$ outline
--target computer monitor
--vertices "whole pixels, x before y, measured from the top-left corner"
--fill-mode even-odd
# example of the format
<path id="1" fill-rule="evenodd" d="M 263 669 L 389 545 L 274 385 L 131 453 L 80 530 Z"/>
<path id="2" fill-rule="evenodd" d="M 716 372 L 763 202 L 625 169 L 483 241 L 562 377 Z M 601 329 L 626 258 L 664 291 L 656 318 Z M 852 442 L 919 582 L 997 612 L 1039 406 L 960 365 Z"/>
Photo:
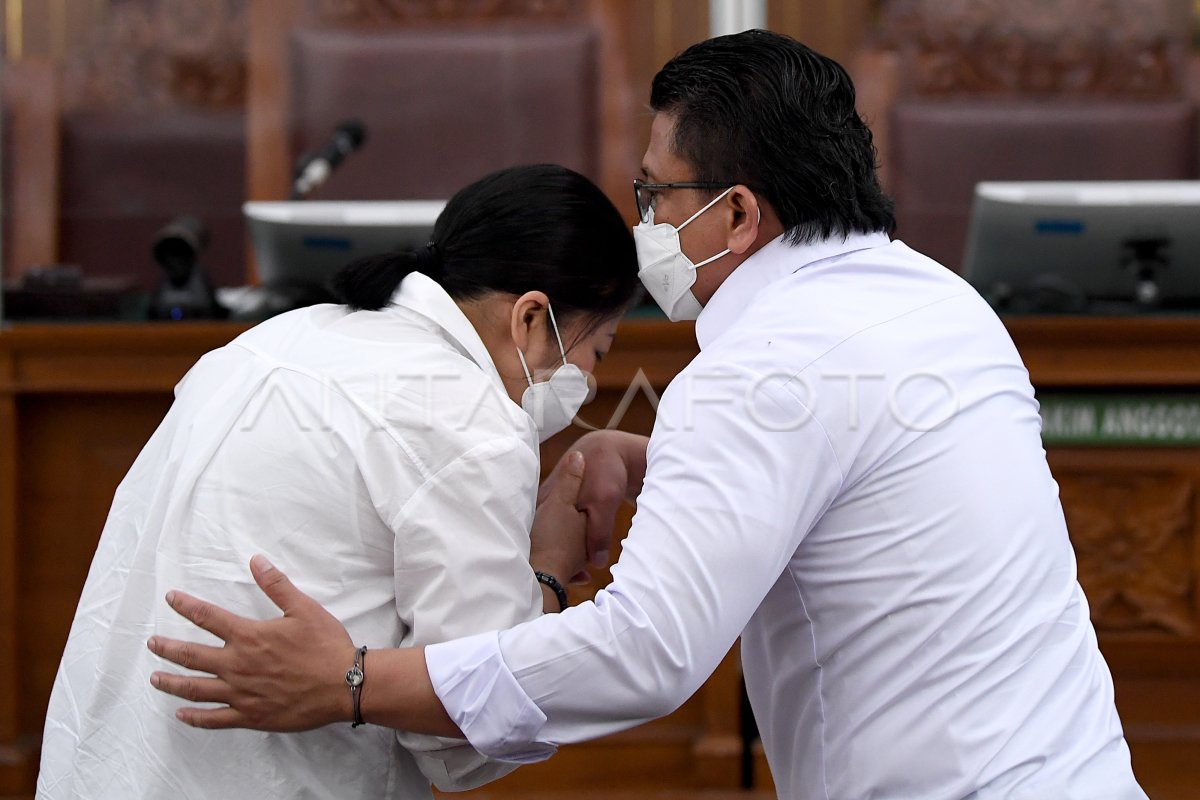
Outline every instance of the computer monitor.
<path id="1" fill-rule="evenodd" d="M 246 202 L 243 207 L 255 254 L 259 278 L 266 288 L 280 290 L 311 290 L 317 294 L 326 289 L 335 273 L 344 265 L 358 258 L 396 250 L 420 247 L 429 243 L 435 221 L 446 204 L 445 200 L 415 200 L 411 201 L 349 201 L 327 202 L 294 201 Z"/>
<path id="2" fill-rule="evenodd" d="M 1200 309 L 1200 181 L 1096 181 L 1092 182 L 983 182 L 976 186 L 963 269 L 964 276 L 997 307 L 1005 310 L 1098 312 L 1165 308 Z"/>

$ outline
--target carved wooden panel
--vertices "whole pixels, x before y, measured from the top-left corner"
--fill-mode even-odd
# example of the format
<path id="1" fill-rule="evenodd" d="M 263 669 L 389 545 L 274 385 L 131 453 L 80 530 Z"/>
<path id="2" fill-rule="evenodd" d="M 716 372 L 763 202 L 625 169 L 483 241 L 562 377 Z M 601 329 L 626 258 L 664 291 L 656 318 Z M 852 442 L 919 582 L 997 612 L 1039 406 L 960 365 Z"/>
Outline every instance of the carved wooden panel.
<path id="1" fill-rule="evenodd" d="M 768 3 L 768 29 L 791 36 L 849 68 L 864 41 L 878 25 L 886 5 L 885 0 L 776 0 Z"/>
<path id="2" fill-rule="evenodd" d="M 1195 487 L 1190 479 L 1170 472 L 1157 474 L 1101 473 L 1073 473 L 1060 477 L 1060 495 L 1078 562 L 1079 578 L 1089 600 L 1094 625 L 1100 632 L 1155 631 L 1183 635 L 1194 634 L 1195 628 Z"/>
<path id="3" fill-rule="evenodd" d="M 153 0 L 117 0 L 109 4 L 105 14 L 99 17 L 84 42 L 63 59 L 64 103 L 65 109 L 159 109 L 183 106 L 210 108 L 242 107 L 246 96 L 247 0 L 189 0 L 185 2 L 157 2 Z"/>
<path id="4" fill-rule="evenodd" d="M 379 23 L 426 20 L 479 20 L 511 17 L 530 18 L 560 17 L 581 12 L 583 8 L 582 0 L 309 0 L 310 9 L 319 20 L 348 23 Z"/>
<path id="5" fill-rule="evenodd" d="M 909 92 L 931 95 L 960 94 L 1054 94 L 1150 98 L 1178 95 L 1182 90 L 1190 28 L 1189 0 L 978 0 L 892 0 L 884 14 L 886 39 L 903 53 Z"/>

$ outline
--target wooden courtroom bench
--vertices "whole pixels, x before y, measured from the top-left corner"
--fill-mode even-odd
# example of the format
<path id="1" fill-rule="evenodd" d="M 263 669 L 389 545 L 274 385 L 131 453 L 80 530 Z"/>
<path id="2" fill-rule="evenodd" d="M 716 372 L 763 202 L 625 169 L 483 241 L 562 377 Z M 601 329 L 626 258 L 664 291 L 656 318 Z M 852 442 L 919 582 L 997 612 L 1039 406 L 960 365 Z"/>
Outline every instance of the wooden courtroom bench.
<path id="1" fill-rule="evenodd" d="M 0 797 L 32 793 L 45 707 L 74 609 L 116 485 L 170 405 L 172 387 L 200 355 L 232 339 L 243 328 L 225 323 L 174 324 L 15 325 L 0 330 Z M 1155 800 L 1200 797 L 1200 590 L 1200 447 L 1155 445 L 1119 446 L 1049 445 L 1049 460 L 1060 486 L 1099 640 L 1114 675 L 1117 699 L 1139 777 Z M 646 726 L 598 741 L 566 747 L 553 760 L 520 771 L 467 797 L 520 797 L 604 787 L 605 797 L 640 797 L 724 799 L 685 791 L 735 789 L 741 784 L 743 745 L 740 678 L 735 657 L 729 657 L 714 677 L 678 712 Z M 1032 317 L 1005 320 L 1044 400 L 1063 392 L 1105 395 L 1115 392 L 1176 399 L 1200 396 L 1200 319 L 1183 317 L 1140 318 Z M 598 397 L 581 415 L 587 422 L 646 433 L 654 416 L 648 393 L 659 392 L 697 350 L 691 325 L 632 319 L 623 325 L 612 352 L 597 371 Z M 575 427 L 547 443 L 544 464 L 551 465 L 580 431 Z M 576 603 L 608 581 L 607 572 L 599 572 L 593 585 L 574 592 Z M 761 762 L 757 771 L 761 789 L 770 782 Z"/>

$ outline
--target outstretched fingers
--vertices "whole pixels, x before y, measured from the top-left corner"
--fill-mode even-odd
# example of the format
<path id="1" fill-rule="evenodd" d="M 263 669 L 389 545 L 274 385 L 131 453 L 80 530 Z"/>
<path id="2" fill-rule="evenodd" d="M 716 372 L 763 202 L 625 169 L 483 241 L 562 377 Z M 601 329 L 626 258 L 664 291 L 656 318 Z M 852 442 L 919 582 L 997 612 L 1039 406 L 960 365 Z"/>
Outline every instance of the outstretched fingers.
<path id="1" fill-rule="evenodd" d="M 228 641 L 238 628 L 251 621 L 179 590 L 172 590 L 166 594 L 166 602 L 173 610 L 199 627 L 213 634 L 224 641 Z"/>
<path id="2" fill-rule="evenodd" d="M 178 709 L 175 716 L 180 721 L 195 728 L 212 729 L 226 729 L 247 727 L 246 720 L 243 714 L 235 709 L 227 707 L 212 709 L 205 709 L 185 707 Z"/>
<path id="3" fill-rule="evenodd" d="M 188 641 L 177 640 L 157 635 L 148 640 L 147 645 L 151 652 L 185 669 L 215 674 L 220 672 L 223 665 L 224 649 Z"/>
<path id="4" fill-rule="evenodd" d="M 262 555 L 256 555 L 251 558 L 250 567 L 253 577 L 260 588 L 285 615 L 292 615 L 300 611 L 319 608 L 319 604 L 308 595 L 298 589 L 286 575 Z"/>
<path id="5" fill-rule="evenodd" d="M 190 702 L 205 703 L 229 703 L 231 698 L 231 690 L 226 682 L 218 678 L 176 674 L 157 671 L 151 675 L 151 684 L 158 690 Z"/>
<path id="6" fill-rule="evenodd" d="M 149 678 L 153 687 L 163 692 L 193 703 L 230 703 L 232 698 L 232 689 L 223 679 L 196 675 L 180 675 L 156 670 Z M 157 655 L 182 667 L 207 672 L 215 671 L 222 649 L 156 636 L 147 641 L 149 649 Z M 242 713 L 228 707 L 211 709 L 186 707 L 178 709 L 175 714 L 177 719 L 193 727 L 206 728 L 230 728 L 243 727 Z"/>

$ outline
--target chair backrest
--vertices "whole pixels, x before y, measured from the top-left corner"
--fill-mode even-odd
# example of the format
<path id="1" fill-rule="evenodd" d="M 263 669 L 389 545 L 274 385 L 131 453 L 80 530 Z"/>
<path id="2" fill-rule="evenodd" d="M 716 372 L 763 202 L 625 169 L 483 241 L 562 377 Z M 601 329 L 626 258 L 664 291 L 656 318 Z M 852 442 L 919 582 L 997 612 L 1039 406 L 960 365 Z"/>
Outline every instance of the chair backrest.
<path id="1" fill-rule="evenodd" d="M 161 273 L 150 252 L 156 233 L 171 220 L 185 214 L 199 217 L 210 231 L 210 245 L 200 260 L 214 285 L 242 285 L 245 274 L 245 226 L 240 208 L 245 196 L 245 124 L 241 109 L 177 109 L 164 113 L 134 112 L 120 110 L 82 111 L 65 114 L 62 120 L 62 173 L 60 219 L 60 261 L 82 265 L 87 276 L 132 276 L 144 289 L 152 289 L 161 279 Z"/>
<path id="2" fill-rule="evenodd" d="M 364 122 L 368 138 L 360 152 L 350 157 L 314 197 L 345 199 L 442 198 L 490 171 L 520 163 L 558 162 L 596 179 L 599 164 L 597 34 L 587 23 L 507 22 L 481 25 L 428 25 L 377 30 L 349 29 L 297 29 L 291 38 L 291 144 L 294 155 L 320 147 L 340 121 L 354 117 Z"/>
<path id="3" fill-rule="evenodd" d="M 211 230 L 211 245 L 202 262 L 218 284 L 242 284 L 245 279 L 245 237 L 240 208 L 245 196 L 245 4 L 216 4 L 205 14 L 205 29 L 189 39 L 191 17 L 181 10 L 148 3 L 119 3 L 79 23 L 83 33 L 67 51 L 53 55 L 25 56 L 4 66 L 5 100 L 4 183 L 6 272 L 10 277 L 33 265 L 66 262 L 80 265 L 85 278 L 128 276 L 149 290 L 162 278 L 150 254 L 155 232 L 172 219 L 187 213 L 201 217 Z"/>
<path id="4" fill-rule="evenodd" d="M 963 256 L 975 184 L 986 180 L 1113 180 L 1184 179 L 1196 177 L 1195 107 L 1188 101 L 1105 101 L 1069 102 L 1044 100 L 996 101 L 960 99 L 936 101 L 915 99 L 898 102 L 892 116 L 893 187 L 897 202 L 897 235 L 910 245 L 956 270 Z"/>
<path id="5" fill-rule="evenodd" d="M 897 44 L 901 88 L 888 117 L 889 180 L 897 205 L 898 237 L 956 270 L 961 262 L 975 183 L 987 180 L 1033 180 L 1188 179 L 1197 177 L 1196 108 L 1184 91 L 1187 62 L 1187 8 L 1176 0 L 1142 0 L 1125 4 L 1096 0 L 1068 0 L 1050 5 L 1037 0 L 1012 0 L 1006 3 L 952 4 L 930 0 L 897 0 L 889 35 Z"/>

